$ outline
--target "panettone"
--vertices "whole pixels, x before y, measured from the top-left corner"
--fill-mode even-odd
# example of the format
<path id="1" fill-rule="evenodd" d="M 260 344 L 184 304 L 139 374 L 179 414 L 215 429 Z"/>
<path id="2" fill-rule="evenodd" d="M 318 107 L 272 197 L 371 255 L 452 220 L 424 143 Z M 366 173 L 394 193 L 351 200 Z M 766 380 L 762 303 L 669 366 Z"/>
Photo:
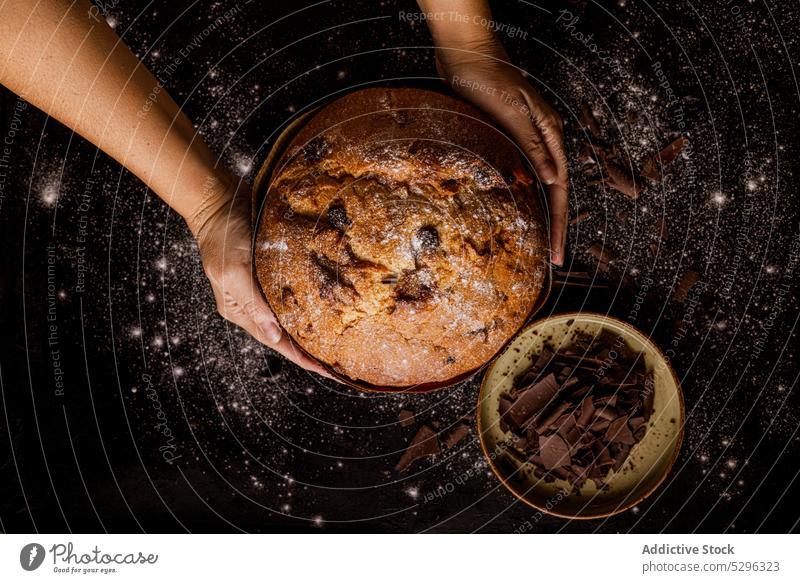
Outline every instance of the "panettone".
<path id="1" fill-rule="evenodd" d="M 267 299 L 282 327 L 306 352 L 336 372 L 358 383 L 390 388 L 442 383 L 473 371 L 493 357 L 526 321 L 544 287 L 547 265 L 547 235 L 538 182 L 527 170 L 516 146 L 475 108 L 451 96 L 418 89 L 371 88 L 348 94 L 320 109 L 295 135 L 273 169 L 257 231 L 255 257 L 257 275 Z"/>

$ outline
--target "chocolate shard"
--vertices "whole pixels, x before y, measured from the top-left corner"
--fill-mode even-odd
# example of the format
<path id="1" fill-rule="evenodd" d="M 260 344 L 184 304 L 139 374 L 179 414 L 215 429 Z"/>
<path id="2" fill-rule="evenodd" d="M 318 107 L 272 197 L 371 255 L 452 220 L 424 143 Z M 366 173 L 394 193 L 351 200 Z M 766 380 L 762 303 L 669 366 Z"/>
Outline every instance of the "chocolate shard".
<path id="1" fill-rule="evenodd" d="M 605 440 L 608 442 L 613 442 L 628 445 L 632 445 L 636 443 L 636 441 L 633 436 L 627 423 L 627 417 L 621 416 L 610 422 L 605 434 Z"/>
<path id="2" fill-rule="evenodd" d="M 399 412 L 398 417 L 401 427 L 408 427 L 413 425 L 415 421 L 414 413 L 408 410 L 403 409 Z"/>
<path id="3" fill-rule="evenodd" d="M 601 133 L 601 129 L 598 121 L 592 109 L 587 103 L 583 103 L 581 106 L 580 125 L 589 131 L 593 137 L 600 137 Z"/>
<path id="4" fill-rule="evenodd" d="M 570 225 L 576 225 L 590 217 L 590 213 L 587 211 L 581 211 L 574 217 L 570 221 Z"/>
<path id="5" fill-rule="evenodd" d="M 641 183 L 637 181 L 635 177 L 631 172 L 627 171 L 621 166 L 613 162 L 608 161 L 604 164 L 605 176 L 604 183 L 610 187 L 620 192 L 633 199 L 637 199 L 643 188 Z"/>
<path id="6" fill-rule="evenodd" d="M 470 434 L 470 426 L 464 423 L 459 423 L 451 430 L 446 434 L 442 440 L 442 444 L 446 450 L 453 447 L 463 440 L 466 436 Z M 519 448 L 523 450 L 525 448 Z"/>
<path id="7" fill-rule="evenodd" d="M 645 157 L 642 161 L 641 165 L 642 169 L 640 173 L 641 176 L 658 182 L 662 177 L 662 168 L 672 163 L 680 153 L 688 142 L 687 138 L 681 136 L 668 145 L 658 153 Z"/>
<path id="8" fill-rule="evenodd" d="M 673 297 L 675 301 L 682 302 L 686 300 L 688 293 L 695 284 L 699 281 L 700 277 L 696 271 L 688 270 L 683 274 L 676 287 Z"/>
<path id="9" fill-rule="evenodd" d="M 586 428 L 589 423 L 590 423 L 594 416 L 595 409 L 591 398 L 584 398 L 581 404 L 581 412 L 579 417 L 577 420 L 577 425 L 582 428 Z"/>
<path id="10" fill-rule="evenodd" d="M 547 470 L 551 470 L 565 465 L 570 463 L 569 446 L 563 438 L 557 434 L 539 438 L 539 445 L 541 452 L 542 463 Z"/>
<path id="11" fill-rule="evenodd" d="M 563 403 L 556 404 L 543 410 L 540 415 L 536 419 L 535 424 L 537 433 L 543 433 L 554 428 L 556 422 L 570 406 L 570 403 Z"/>
<path id="12" fill-rule="evenodd" d="M 441 450 L 439 445 L 437 432 L 424 424 L 419 430 L 401 457 L 394 469 L 398 473 L 404 471 L 414 463 L 415 461 L 439 454 Z"/>
<path id="13" fill-rule="evenodd" d="M 642 411 L 645 421 L 649 421 L 651 415 L 653 410 L 655 387 L 654 375 L 650 372 L 645 378 L 643 382 L 642 403 Z"/>
<path id="14" fill-rule="evenodd" d="M 508 418 L 517 426 L 521 426 L 534 415 L 539 413 L 553 398 L 557 394 L 559 387 L 554 374 L 551 373 L 535 384 L 519 392 L 517 399 L 513 402 L 507 413 Z"/>
<path id="15" fill-rule="evenodd" d="M 644 426 L 645 422 L 644 417 L 633 417 L 629 419 L 629 425 L 634 434 L 640 427 Z"/>
<path id="16" fill-rule="evenodd" d="M 501 397 L 499 401 L 499 405 L 498 409 L 501 421 L 507 421 L 510 417 L 509 412 L 513 404 L 512 400 L 506 397 Z"/>
<path id="17" fill-rule="evenodd" d="M 668 233 L 667 222 L 663 217 L 658 220 L 657 224 L 657 228 L 659 233 L 659 236 L 662 241 L 668 241 Z"/>
<path id="18" fill-rule="evenodd" d="M 618 471 L 624 464 L 630 452 L 630 448 L 624 445 L 620 445 L 617 450 L 613 455 L 613 463 L 612 467 L 614 471 Z"/>
<path id="19" fill-rule="evenodd" d="M 587 252 L 595 258 L 598 262 L 598 269 L 603 272 L 608 271 L 610 265 L 616 258 L 613 252 L 606 248 L 600 243 L 595 243 L 587 249 Z"/>

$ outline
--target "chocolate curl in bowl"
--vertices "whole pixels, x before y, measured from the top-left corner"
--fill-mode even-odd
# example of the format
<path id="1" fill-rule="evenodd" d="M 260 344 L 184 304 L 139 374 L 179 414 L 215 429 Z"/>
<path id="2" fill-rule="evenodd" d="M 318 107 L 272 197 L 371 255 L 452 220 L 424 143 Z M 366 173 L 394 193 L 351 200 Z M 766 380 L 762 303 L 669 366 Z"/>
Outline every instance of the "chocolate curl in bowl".
<path id="1" fill-rule="evenodd" d="M 521 427 L 532 417 L 546 407 L 557 393 L 559 389 L 559 385 L 555 379 L 555 375 L 552 373 L 541 380 L 518 392 L 516 400 L 508 407 L 503 411 L 501 411 L 501 415 L 506 422 L 515 427 Z"/>

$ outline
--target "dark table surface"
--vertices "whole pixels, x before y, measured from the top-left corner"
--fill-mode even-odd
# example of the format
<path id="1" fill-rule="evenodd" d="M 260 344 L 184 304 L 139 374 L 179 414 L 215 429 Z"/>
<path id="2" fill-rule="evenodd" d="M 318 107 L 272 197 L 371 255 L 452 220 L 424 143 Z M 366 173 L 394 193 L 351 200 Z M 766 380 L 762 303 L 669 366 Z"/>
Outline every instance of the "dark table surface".
<path id="1" fill-rule="evenodd" d="M 391 470 L 416 429 L 398 424 L 398 412 L 406 407 L 422 422 L 444 428 L 475 409 L 479 378 L 447 391 L 421 396 L 362 394 L 300 371 L 220 320 L 188 229 L 153 193 L 94 147 L 8 92 L 3 93 L 5 151 L 0 202 L 0 378 L 0 531 L 212 531 L 545 532 L 785 532 L 796 528 L 800 413 L 797 384 L 798 147 L 798 15 L 788 2 L 707 1 L 530 3 L 494 1 L 495 21 L 519 27 L 500 34 L 513 60 L 526 70 L 564 119 L 572 167 L 571 216 L 587 213 L 569 232 L 569 270 L 590 272 L 594 287 L 558 286 L 541 315 L 572 310 L 594 310 L 627 318 L 637 303 L 643 306 L 632 322 L 668 351 L 686 394 L 686 436 L 677 462 L 665 484 L 641 505 L 613 518 L 586 522 L 535 517 L 490 475 L 474 432 L 457 447 L 398 476 Z M 251 180 L 276 127 L 318 100 L 363 83 L 435 76 L 428 31 L 400 14 L 417 10 L 413 2 L 332 2 L 311 6 L 280 0 L 267 3 L 118 3 L 107 18 L 177 100 L 228 167 Z M 637 200 L 586 182 L 576 155 L 584 138 L 577 121 L 582 103 L 596 111 L 606 138 L 635 163 L 683 133 L 691 145 Z M 588 249 L 599 241 L 617 258 L 601 273 Z M 682 300 L 674 294 L 687 270 L 700 278 Z"/>

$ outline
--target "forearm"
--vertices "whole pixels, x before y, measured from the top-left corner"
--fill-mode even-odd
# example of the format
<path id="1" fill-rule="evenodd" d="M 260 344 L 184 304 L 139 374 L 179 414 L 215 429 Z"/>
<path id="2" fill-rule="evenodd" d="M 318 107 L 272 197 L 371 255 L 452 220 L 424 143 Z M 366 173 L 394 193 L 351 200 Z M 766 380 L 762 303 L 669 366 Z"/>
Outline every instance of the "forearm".
<path id="1" fill-rule="evenodd" d="M 228 174 L 215 170 L 216 157 L 197 135 L 191 123 L 153 76 L 122 42 L 102 18 L 98 18 L 87 0 L 41 0 L 37 3 L 24 0 L 6 0 L 0 7 L 0 83 L 71 128 L 124 165 L 187 220 L 202 213 L 203 206 L 218 204 L 219 195 L 230 190 Z"/>
<path id="2" fill-rule="evenodd" d="M 440 48 L 461 48 L 473 50 L 495 42 L 495 37 L 489 26 L 491 19 L 491 14 L 488 2 L 484 0 L 416 0 L 422 12 L 438 16 L 426 19 L 430 31 L 436 45 Z"/>

